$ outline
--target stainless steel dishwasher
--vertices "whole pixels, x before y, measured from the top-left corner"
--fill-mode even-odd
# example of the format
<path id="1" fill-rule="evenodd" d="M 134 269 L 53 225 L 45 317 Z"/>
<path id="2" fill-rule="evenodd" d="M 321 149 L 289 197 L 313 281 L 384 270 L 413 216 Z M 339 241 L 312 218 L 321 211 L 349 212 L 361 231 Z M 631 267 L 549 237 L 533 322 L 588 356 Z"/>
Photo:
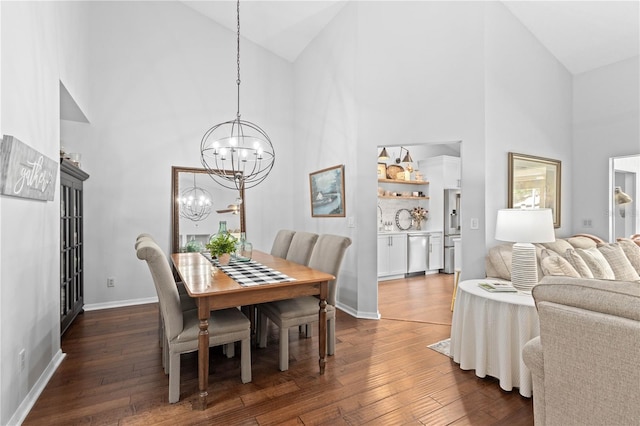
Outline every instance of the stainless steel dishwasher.
<path id="1" fill-rule="evenodd" d="M 428 262 L 429 242 L 430 235 L 426 233 L 409 233 L 407 241 L 407 258 L 408 262 L 407 267 L 407 274 L 409 274 L 427 271 Z"/>

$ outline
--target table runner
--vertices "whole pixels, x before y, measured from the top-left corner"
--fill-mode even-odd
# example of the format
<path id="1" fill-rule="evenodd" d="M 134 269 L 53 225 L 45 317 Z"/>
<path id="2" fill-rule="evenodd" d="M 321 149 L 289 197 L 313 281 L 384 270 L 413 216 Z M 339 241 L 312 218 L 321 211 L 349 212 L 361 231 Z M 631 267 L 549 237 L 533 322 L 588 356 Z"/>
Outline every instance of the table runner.
<path id="1" fill-rule="evenodd" d="M 227 275 L 242 286 L 252 286 L 275 283 L 295 281 L 295 278 L 290 277 L 278 271 L 268 267 L 254 260 L 239 262 L 230 261 L 228 265 L 221 265 L 209 258 L 212 263 L 220 269 Z"/>

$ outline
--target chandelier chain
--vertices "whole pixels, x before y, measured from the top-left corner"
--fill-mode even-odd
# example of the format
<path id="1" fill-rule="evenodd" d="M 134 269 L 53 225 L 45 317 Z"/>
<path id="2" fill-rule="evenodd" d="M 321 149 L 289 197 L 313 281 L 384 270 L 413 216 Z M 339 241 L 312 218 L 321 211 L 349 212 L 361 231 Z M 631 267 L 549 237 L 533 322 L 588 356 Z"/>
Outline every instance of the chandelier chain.
<path id="1" fill-rule="evenodd" d="M 240 75 L 240 0 L 238 0 L 237 3 L 237 82 L 236 80 L 237 86 L 237 115 L 238 121 L 240 118 L 240 86 L 241 82 Z"/>
<path id="2" fill-rule="evenodd" d="M 275 151 L 268 135 L 256 124 L 241 120 L 240 109 L 240 8 L 240 1 L 237 0 L 237 32 L 236 39 L 237 55 L 236 59 L 237 67 L 237 111 L 234 119 L 212 126 L 202 137 L 200 151 L 202 164 L 211 178 L 217 183 L 226 188 L 240 190 L 253 187 L 262 182 L 269 174 L 273 167 L 275 159 Z"/>

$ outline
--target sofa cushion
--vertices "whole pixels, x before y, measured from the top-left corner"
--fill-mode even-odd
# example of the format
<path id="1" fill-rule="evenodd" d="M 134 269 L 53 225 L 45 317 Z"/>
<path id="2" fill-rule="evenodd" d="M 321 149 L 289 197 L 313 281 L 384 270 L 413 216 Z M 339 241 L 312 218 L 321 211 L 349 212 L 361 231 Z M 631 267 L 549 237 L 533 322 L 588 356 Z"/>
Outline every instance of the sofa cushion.
<path id="1" fill-rule="evenodd" d="M 607 279 L 611 280 L 615 279 L 615 275 L 608 262 L 603 255 L 598 249 L 597 247 L 586 249 L 576 249 L 576 251 L 583 259 L 593 274 L 594 278 L 601 279 Z"/>
<path id="2" fill-rule="evenodd" d="M 544 275 L 546 276 L 550 275 L 555 276 L 566 276 L 580 278 L 580 275 L 566 259 L 551 251 L 546 249 L 542 251 L 541 258 L 541 267 Z"/>
<path id="3" fill-rule="evenodd" d="M 580 255 L 573 249 L 567 249 L 564 255 L 565 259 L 569 262 L 582 278 L 594 278 L 593 274 L 586 263 Z"/>
<path id="4" fill-rule="evenodd" d="M 614 274 L 616 280 L 631 281 L 640 280 L 640 277 L 630 262 L 619 243 L 613 243 L 609 244 L 599 244 L 597 248 L 602 254 L 609 264 Z"/>
<path id="5" fill-rule="evenodd" d="M 574 247 L 564 239 L 557 239 L 553 242 L 549 243 L 541 243 L 540 245 L 547 249 L 552 251 L 561 256 L 567 250 Z"/>
<path id="6" fill-rule="evenodd" d="M 572 237 L 566 238 L 566 241 L 574 248 L 579 248 L 586 249 L 596 247 L 597 243 L 593 239 L 583 236 L 576 236 Z"/>
<path id="7" fill-rule="evenodd" d="M 617 240 L 631 264 L 640 276 L 640 247 L 632 239 L 622 238 Z"/>

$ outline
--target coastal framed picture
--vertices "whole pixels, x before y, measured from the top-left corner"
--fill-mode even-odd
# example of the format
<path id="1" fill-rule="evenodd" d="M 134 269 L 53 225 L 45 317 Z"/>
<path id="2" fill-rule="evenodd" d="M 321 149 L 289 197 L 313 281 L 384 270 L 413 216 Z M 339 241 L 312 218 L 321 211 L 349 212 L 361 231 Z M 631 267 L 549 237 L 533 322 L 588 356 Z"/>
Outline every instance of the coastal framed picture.
<path id="1" fill-rule="evenodd" d="M 309 174 L 311 205 L 311 211 L 312 217 L 345 217 L 345 196 L 344 173 L 344 164 L 320 170 Z"/>
<path id="2" fill-rule="evenodd" d="M 508 168 L 508 208 L 551 208 L 555 228 L 560 227 L 561 219 L 561 161 L 552 159 L 508 152 L 509 161 Z"/>

